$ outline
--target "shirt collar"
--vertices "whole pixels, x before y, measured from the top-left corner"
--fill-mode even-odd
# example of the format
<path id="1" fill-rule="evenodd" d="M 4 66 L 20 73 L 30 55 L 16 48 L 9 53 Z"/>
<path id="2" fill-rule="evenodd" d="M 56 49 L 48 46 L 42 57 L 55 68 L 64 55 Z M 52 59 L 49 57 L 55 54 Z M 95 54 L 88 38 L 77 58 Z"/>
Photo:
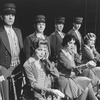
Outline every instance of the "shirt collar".
<path id="1" fill-rule="evenodd" d="M 12 25 L 11 27 L 7 27 L 5 24 L 4 28 L 8 33 L 10 28 L 11 29 L 12 29 Z"/>

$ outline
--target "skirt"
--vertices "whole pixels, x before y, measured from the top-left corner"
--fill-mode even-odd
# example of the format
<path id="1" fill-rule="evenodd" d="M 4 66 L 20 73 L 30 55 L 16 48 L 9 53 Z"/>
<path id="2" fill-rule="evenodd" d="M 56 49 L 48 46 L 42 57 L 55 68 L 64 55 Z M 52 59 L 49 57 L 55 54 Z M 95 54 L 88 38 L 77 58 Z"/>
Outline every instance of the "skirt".
<path id="1" fill-rule="evenodd" d="M 83 71 L 83 75 L 91 79 L 92 80 L 92 84 L 95 85 L 96 85 L 98 81 L 100 81 L 100 67 L 96 67 L 91 69 L 86 69 Z M 100 82 L 99 82 L 99 83 L 100 83 Z"/>
<path id="2" fill-rule="evenodd" d="M 92 80 L 86 77 L 80 77 L 82 76 L 78 77 L 74 78 L 74 79 L 70 77 L 68 78 L 69 77 L 60 76 L 58 80 L 60 90 L 67 96 L 73 99 L 76 98 L 78 98 L 84 91 L 88 86 L 91 81 Z"/>

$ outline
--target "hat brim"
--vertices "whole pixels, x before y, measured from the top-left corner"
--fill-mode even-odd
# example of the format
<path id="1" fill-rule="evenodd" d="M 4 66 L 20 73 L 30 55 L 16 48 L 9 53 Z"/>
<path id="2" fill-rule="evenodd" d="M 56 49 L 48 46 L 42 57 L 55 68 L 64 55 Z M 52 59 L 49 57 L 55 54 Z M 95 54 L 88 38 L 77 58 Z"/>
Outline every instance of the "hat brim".
<path id="1" fill-rule="evenodd" d="M 82 24 L 82 22 L 73 22 L 76 24 Z"/>
<path id="2" fill-rule="evenodd" d="M 7 15 L 11 14 L 15 15 L 16 13 L 16 11 L 14 10 L 4 10 L 3 13 L 3 15 Z"/>
<path id="3" fill-rule="evenodd" d="M 65 24 L 65 22 L 63 21 L 57 21 L 54 23 L 59 24 Z"/>
<path id="4" fill-rule="evenodd" d="M 44 20 L 36 20 L 36 23 L 46 23 L 46 21 Z"/>

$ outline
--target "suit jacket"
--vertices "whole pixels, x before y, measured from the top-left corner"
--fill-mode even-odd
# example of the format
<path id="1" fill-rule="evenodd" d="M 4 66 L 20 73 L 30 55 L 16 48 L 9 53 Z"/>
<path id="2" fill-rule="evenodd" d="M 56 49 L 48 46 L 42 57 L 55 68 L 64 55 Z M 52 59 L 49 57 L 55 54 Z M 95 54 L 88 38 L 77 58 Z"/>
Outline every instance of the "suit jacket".
<path id="1" fill-rule="evenodd" d="M 77 42 L 77 47 L 78 53 L 81 53 L 81 49 L 83 45 L 83 40 L 81 35 L 79 31 L 79 33 L 81 37 L 81 45 L 80 43 L 77 35 L 74 29 L 72 29 L 66 34 L 72 34 L 75 38 Z"/>
<path id="2" fill-rule="evenodd" d="M 33 42 L 36 37 L 37 39 L 36 34 L 37 33 L 34 33 L 30 35 L 25 38 L 24 43 L 24 51 L 26 59 L 26 60 L 30 57 L 32 57 L 33 53 L 33 48 L 32 50 L 33 47 L 32 42 Z M 49 51 L 49 55 L 51 51 L 50 50 L 50 41 L 48 37 L 46 35 L 45 38 L 47 40 Z"/>
<path id="3" fill-rule="evenodd" d="M 59 53 L 61 48 L 62 48 L 62 40 L 63 40 L 60 35 L 56 30 L 55 32 L 53 32 L 50 36 L 50 43 L 51 53 L 50 60 L 56 62 L 56 61 L 58 58 Z M 64 33 L 63 33 L 64 35 L 66 34 Z"/>
<path id="4" fill-rule="evenodd" d="M 3 26 L 1 26 L 0 29 L 0 65 L 5 66 L 3 67 L 9 68 L 11 63 L 11 53 L 10 46 L 7 34 Z M 20 29 L 13 27 L 14 30 L 17 36 L 19 44 L 20 50 L 22 50 L 23 46 L 22 35 Z"/>

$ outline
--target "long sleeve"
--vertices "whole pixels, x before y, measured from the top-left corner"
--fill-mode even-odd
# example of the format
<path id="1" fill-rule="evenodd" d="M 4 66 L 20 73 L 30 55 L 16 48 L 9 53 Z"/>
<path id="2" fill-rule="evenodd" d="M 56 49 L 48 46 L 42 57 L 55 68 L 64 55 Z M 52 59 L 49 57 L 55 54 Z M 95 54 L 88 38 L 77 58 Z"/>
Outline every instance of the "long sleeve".
<path id="1" fill-rule="evenodd" d="M 30 63 L 29 64 L 29 60 L 28 60 L 24 63 L 23 67 L 24 65 L 26 76 L 27 74 L 27 78 L 28 78 L 30 83 L 33 88 L 34 86 L 34 85 L 36 82 L 36 80 L 33 69 Z"/>
<path id="2" fill-rule="evenodd" d="M 93 52 L 88 49 L 88 48 L 84 46 L 82 50 L 82 59 L 84 63 L 89 62 L 87 61 L 94 60 L 95 62 L 95 58 Z"/>
<path id="3" fill-rule="evenodd" d="M 95 47 L 93 51 L 96 61 L 97 60 L 99 63 L 100 61 L 100 55 L 97 51 Z"/>
<path id="4" fill-rule="evenodd" d="M 56 40 L 57 42 L 55 35 L 51 34 L 53 35 L 50 35 L 50 46 L 51 52 L 50 59 L 51 61 L 55 61 L 56 59 L 56 53 L 57 55 L 56 48 L 57 50 L 56 46 L 57 48 L 56 44 L 57 46 L 56 42 L 57 44 Z"/>
<path id="5" fill-rule="evenodd" d="M 60 60 L 60 62 L 63 66 L 64 67 L 68 69 L 71 69 L 76 66 L 75 65 L 74 59 L 72 59 L 71 55 L 67 54 L 69 55 L 65 56 L 64 53 L 60 52 L 59 62 Z"/>
<path id="6" fill-rule="evenodd" d="M 30 39 L 29 36 L 25 38 L 24 43 L 24 51 L 26 59 L 26 61 L 29 57 L 33 56 L 31 54 L 31 46 L 32 44 Z"/>

